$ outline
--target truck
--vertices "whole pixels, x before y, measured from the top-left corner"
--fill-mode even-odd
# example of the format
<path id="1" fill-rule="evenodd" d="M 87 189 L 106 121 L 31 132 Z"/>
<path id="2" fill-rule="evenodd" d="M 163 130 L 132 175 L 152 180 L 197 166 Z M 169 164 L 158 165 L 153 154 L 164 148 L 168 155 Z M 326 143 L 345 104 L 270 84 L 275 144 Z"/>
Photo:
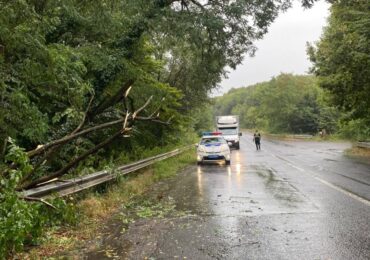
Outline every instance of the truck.
<path id="1" fill-rule="evenodd" d="M 230 146 L 236 148 L 236 149 L 240 149 L 240 136 L 242 136 L 242 133 L 240 132 L 239 125 L 239 116 L 235 115 L 226 115 L 224 116 L 216 116 L 216 127 L 218 132 L 221 132 L 224 137 Z"/>

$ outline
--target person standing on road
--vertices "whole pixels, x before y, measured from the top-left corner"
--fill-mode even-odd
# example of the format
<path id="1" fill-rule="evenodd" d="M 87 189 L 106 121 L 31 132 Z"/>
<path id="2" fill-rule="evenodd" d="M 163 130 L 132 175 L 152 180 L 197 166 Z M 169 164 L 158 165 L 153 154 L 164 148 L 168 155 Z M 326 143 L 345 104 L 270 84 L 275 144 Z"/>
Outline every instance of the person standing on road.
<path id="1" fill-rule="evenodd" d="M 254 141 L 256 145 L 256 149 L 259 150 L 261 149 L 260 140 L 261 142 L 261 135 L 258 131 L 257 129 L 254 134 L 254 136 L 253 141 Z"/>

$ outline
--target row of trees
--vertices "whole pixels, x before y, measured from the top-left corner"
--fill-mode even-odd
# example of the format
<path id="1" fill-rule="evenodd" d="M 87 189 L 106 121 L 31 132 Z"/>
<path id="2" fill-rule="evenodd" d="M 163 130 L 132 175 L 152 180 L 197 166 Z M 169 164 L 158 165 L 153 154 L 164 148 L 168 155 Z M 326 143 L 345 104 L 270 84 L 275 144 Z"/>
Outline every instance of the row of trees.
<path id="1" fill-rule="evenodd" d="M 334 132 L 337 127 L 337 122 L 340 115 L 336 109 L 326 104 L 325 99 L 325 92 L 317 86 L 315 78 L 311 76 L 297 76 L 289 74 L 282 74 L 267 82 L 260 83 L 246 88 L 233 89 L 223 96 L 215 99 L 215 114 L 239 114 L 242 127 L 264 129 L 276 133 L 308 133 L 312 134 L 316 133 L 321 129 L 325 129 L 329 132 Z"/>
<path id="2" fill-rule="evenodd" d="M 330 9 L 331 13 L 326 27 L 320 41 L 313 45 L 308 45 L 308 53 L 310 58 L 313 63 L 312 72 L 317 76 L 319 86 L 330 92 L 331 103 L 347 114 L 341 123 L 341 131 L 345 136 L 360 139 L 370 139 L 370 2 L 366 0 L 357 0 L 355 1 L 345 0 L 343 1 L 334 1 Z"/>
<path id="3" fill-rule="evenodd" d="M 317 43 L 308 45 L 307 52 L 309 57 L 313 64 L 311 71 L 315 77 L 285 75 L 281 75 L 268 82 L 261 83 L 247 88 L 233 90 L 221 98 L 216 99 L 216 113 L 226 114 L 230 113 L 241 114 L 244 127 L 255 128 L 262 128 L 274 132 L 309 133 L 314 133 L 323 128 L 331 132 L 336 131 L 346 138 L 361 140 L 370 140 L 370 134 L 370 2 L 366 0 L 345 0 L 341 1 L 331 1 L 330 16 L 321 38 Z"/>

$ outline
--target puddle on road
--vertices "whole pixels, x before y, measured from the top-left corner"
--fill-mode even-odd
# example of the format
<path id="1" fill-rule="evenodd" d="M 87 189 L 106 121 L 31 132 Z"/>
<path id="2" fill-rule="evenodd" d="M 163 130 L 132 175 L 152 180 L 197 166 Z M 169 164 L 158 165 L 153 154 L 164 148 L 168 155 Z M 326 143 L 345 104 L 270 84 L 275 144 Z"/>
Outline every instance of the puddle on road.
<path id="1" fill-rule="evenodd" d="M 278 178 L 276 174 L 278 174 L 273 169 L 259 166 L 255 166 L 257 175 L 266 180 L 265 181 L 266 190 L 271 193 L 274 197 L 276 199 L 281 203 L 288 207 L 295 208 L 299 207 L 301 203 L 304 203 L 305 201 L 302 196 L 297 190 L 286 181 Z"/>
<path id="2" fill-rule="evenodd" d="M 308 199 L 286 180 L 282 179 L 275 170 L 264 165 L 251 165 L 247 167 L 239 164 L 235 164 L 230 167 L 214 165 L 210 165 L 198 167 L 195 172 L 176 179 L 173 183 L 169 185 L 169 196 L 173 197 L 179 210 L 187 210 L 195 214 L 201 215 L 230 216 L 250 216 L 272 214 L 284 214 L 310 212 L 316 212 L 317 208 Z"/>

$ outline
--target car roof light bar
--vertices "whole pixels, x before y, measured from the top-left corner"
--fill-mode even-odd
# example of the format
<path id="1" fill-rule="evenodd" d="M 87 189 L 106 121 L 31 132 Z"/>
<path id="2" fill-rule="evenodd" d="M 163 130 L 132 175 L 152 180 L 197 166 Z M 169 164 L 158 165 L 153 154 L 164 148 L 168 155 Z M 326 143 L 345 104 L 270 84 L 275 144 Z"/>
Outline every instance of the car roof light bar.
<path id="1" fill-rule="evenodd" d="M 222 135 L 222 133 L 220 132 L 203 132 L 202 135 L 205 136 L 215 136 Z"/>

